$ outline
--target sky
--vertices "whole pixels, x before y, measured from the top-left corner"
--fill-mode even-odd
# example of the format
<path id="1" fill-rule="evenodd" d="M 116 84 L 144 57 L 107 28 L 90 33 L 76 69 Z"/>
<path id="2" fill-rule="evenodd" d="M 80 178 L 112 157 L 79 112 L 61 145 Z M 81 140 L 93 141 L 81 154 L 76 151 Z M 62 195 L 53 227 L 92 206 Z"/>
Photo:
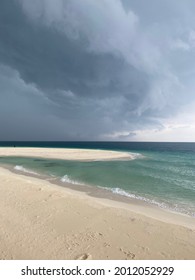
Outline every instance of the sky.
<path id="1" fill-rule="evenodd" d="M 195 142 L 195 0 L 139 0 L 54 0 L 0 0 L 0 141 L 135 141 L 174 141 Z"/>

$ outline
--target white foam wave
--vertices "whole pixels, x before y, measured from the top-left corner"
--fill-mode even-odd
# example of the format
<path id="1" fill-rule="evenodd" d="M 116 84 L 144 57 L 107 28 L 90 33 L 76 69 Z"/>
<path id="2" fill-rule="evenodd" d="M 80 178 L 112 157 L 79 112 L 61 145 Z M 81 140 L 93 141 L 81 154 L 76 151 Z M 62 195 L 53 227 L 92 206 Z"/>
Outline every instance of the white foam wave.
<path id="1" fill-rule="evenodd" d="M 144 158 L 145 158 L 145 156 L 139 153 L 134 153 L 133 152 L 129 153 L 129 154 L 132 160 L 137 159 L 141 158 L 139 159 Z"/>
<path id="2" fill-rule="evenodd" d="M 132 198 L 134 199 L 143 201 L 157 206 L 163 208 L 167 208 L 166 204 L 162 202 L 159 202 L 153 199 L 151 199 L 130 193 L 125 191 L 120 188 L 109 188 L 98 186 L 99 187 L 106 190 L 111 191 L 113 193 L 118 195 L 127 197 Z"/>
<path id="3" fill-rule="evenodd" d="M 37 175 L 39 174 L 31 170 L 27 169 L 22 166 L 18 165 L 17 164 L 14 168 L 15 170 L 27 173 Z"/>
<path id="4" fill-rule="evenodd" d="M 144 201 L 151 204 L 157 205 L 157 206 L 165 208 L 165 204 L 163 203 L 158 202 L 152 199 L 148 199 L 148 198 L 137 195 L 130 193 L 127 192 L 119 188 L 113 188 L 109 190 L 113 191 L 112 192 L 119 195 L 124 196 L 135 199 Z M 107 189 L 108 191 L 108 188 Z"/>
<path id="5" fill-rule="evenodd" d="M 84 184 L 78 181 L 72 180 L 68 175 L 64 175 L 61 179 L 62 182 L 67 183 L 79 185 L 83 185 Z"/>
<path id="6" fill-rule="evenodd" d="M 127 197 L 143 201 L 147 203 L 152 204 L 161 208 L 176 212 L 187 215 L 195 217 L 194 208 L 190 211 L 189 209 L 178 206 L 180 205 L 174 204 L 169 205 L 169 203 L 159 202 L 157 200 L 151 199 L 130 193 L 127 192 L 119 188 L 109 188 L 98 186 L 98 187 L 112 192 L 113 193 L 118 195 Z"/>

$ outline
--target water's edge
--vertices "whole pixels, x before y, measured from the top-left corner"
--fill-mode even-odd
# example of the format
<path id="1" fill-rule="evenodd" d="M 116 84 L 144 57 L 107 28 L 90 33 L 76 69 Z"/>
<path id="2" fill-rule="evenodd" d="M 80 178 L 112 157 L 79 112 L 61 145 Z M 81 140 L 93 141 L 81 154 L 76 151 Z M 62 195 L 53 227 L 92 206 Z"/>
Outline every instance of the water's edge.
<path id="1" fill-rule="evenodd" d="M 130 211 L 135 211 L 130 207 L 135 205 L 138 210 L 137 213 L 160 221 L 181 225 L 191 229 L 195 229 L 195 225 L 194 223 L 195 219 L 192 216 L 169 209 L 159 207 L 156 205 L 150 204 L 144 201 L 143 201 L 129 197 L 122 196 L 116 193 L 113 193 L 108 190 L 101 188 L 88 185 L 79 185 L 68 183 L 64 183 L 60 180 L 56 178 L 52 178 L 45 175 L 41 174 L 26 173 L 19 170 L 15 169 L 11 166 L 7 164 L 0 164 L 0 167 L 4 168 L 8 170 L 12 173 L 17 175 L 21 175 L 25 176 L 29 178 L 35 178 L 43 180 L 62 188 L 68 189 L 77 193 L 82 193 L 90 197 L 101 199 L 108 201 L 117 202 L 127 206 Z M 153 215 L 156 211 L 158 215 Z M 174 217 L 177 219 L 175 220 L 172 219 Z M 171 218 L 170 220 L 169 218 L 169 214 Z M 168 215 L 168 220 L 167 219 L 167 213 Z M 152 212 L 149 211 L 152 210 Z"/>

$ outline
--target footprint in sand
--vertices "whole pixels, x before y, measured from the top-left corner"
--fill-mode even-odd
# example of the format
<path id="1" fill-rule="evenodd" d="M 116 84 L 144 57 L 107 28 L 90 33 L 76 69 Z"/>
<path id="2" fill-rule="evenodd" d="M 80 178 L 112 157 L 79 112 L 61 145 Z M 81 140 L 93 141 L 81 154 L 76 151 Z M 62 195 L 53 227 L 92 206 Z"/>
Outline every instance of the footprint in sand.
<path id="1" fill-rule="evenodd" d="M 85 254 L 80 255 L 76 257 L 76 260 L 92 260 L 92 256 L 89 254 L 85 253 Z"/>
<path id="2" fill-rule="evenodd" d="M 127 259 L 131 259 L 131 260 L 135 259 L 136 255 L 133 253 L 132 252 L 123 250 L 123 248 L 120 248 L 120 251 L 125 254 L 123 255 L 126 255 Z"/>

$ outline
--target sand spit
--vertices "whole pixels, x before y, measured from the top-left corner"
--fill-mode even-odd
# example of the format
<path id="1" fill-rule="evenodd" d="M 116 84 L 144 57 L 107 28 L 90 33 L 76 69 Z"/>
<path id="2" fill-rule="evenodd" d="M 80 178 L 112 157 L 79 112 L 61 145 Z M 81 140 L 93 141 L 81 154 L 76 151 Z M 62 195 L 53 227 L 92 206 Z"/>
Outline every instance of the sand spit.
<path id="1" fill-rule="evenodd" d="M 48 158 L 56 159 L 73 160 L 110 160 L 123 159 L 130 160 L 135 158 L 136 154 L 124 152 L 111 151 L 105 150 L 99 150 L 81 149 L 77 149 L 55 148 L 21 148 L 7 147 L 9 148 L 0 147 L 0 156 L 14 156 L 27 157 Z"/>

